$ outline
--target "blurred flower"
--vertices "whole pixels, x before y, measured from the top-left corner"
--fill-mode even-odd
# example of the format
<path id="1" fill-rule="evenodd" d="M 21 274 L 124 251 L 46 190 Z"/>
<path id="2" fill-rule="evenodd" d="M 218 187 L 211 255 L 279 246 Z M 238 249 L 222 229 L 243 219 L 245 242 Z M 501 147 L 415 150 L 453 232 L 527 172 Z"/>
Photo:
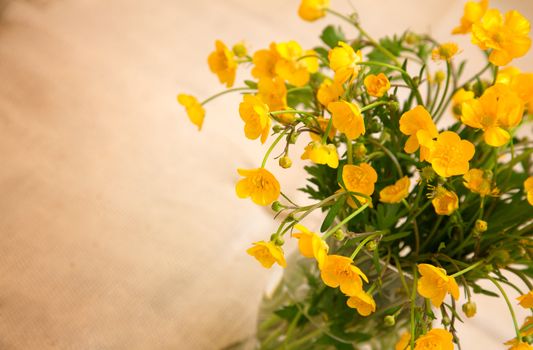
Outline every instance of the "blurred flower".
<path id="1" fill-rule="evenodd" d="M 421 148 L 420 155 L 420 161 L 426 160 L 428 153 L 428 146 L 432 139 L 436 138 L 438 135 L 438 131 L 428 111 L 424 107 L 419 105 L 413 109 L 403 114 L 400 119 L 400 131 L 404 134 L 409 136 L 404 147 L 404 151 L 409 154 L 414 153 L 419 147 Z"/>
<path id="2" fill-rule="evenodd" d="M 325 16 L 326 12 L 325 11 L 329 6 L 330 0 L 302 0 L 302 1 L 298 10 L 298 15 L 303 19 L 307 21 L 314 21 Z"/>
<path id="3" fill-rule="evenodd" d="M 372 296 L 361 289 L 360 291 L 353 295 L 349 295 L 349 299 L 347 301 L 347 305 L 351 308 L 357 309 L 358 313 L 363 316 L 367 316 L 376 311 L 376 304 Z"/>
<path id="4" fill-rule="evenodd" d="M 449 191 L 441 187 L 437 187 L 433 194 L 432 205 L 434 206 L 435 212 L 439 215 L 451 215 L 458 207 L 458 198 L 455 192 Z"/>
<path id="5" fill-rule="evenodd" d="M 208 58 L 208 62 L 210 70 L 218 76 L 220 83 L 225 84 L 228 88 L 233 86 L 235 78 L 237 66 L 237 63 L 235 62 L 233 52 L 227 48 L 225 44 L 218 39 L 215 43 L 216 50 L 210 54 Z"/>
<path id="6" fill-rule="evenodd" d="M 533 350 L 533 346 L 529 345 L 528 343 L 520 342 L 516 342 L 516 344 L 512 346 L 509 350 Z"/>
<path id="7" fill-rule="evenodd" d="M 258 95 L 262 101 L 268 105 L 270 111 L 275 111 L 287 109 L 287 104 L 286 100 L 287 94 L 287 90 L 284 82 L 282 78 L 278 77 L 274 77 L 273 79 L 264 77 L 264 78 L 259 79 L 258 86 Z"/>
<path id="8" fill-rule="evenodd" d="M 434 328 L 424 335 L 420 336 L 416 341 L 414 350 L 454 350 L 453 339 L 453 335 L 445 329 Z"/>
<path id="9" fill-rule="evenodd" d="M 364 82 L 365 87 L 369 95 L 376 97 L 382 97 L 390 88 L 390 82 L 384 73 L 379 73 L 378 75 L 370 74 L 365 77 Z"/>
<path id="10" fill-rule="evenodd" d="M 348 257 L 337 255 L 327 255 L 324 260 L 321 272 L 321 277 L 325 284 L 333 288 L 339 287 L 342 292 L 347 295 L 354 295 L 362 290 L 362 279 L 368 283 L 366 275 L 357 267 L 353 265 L 353 261 Z"/>
<path id="11" fill-rule="evenodd" d="M 331 113 L 333 120 L 333 125 L 338 131 L 343 133 L 351 140 L 358 138 L 360 135 L 365 133 L 365 128 L 364 121 L 359 108 L 356 104 L 345 101 L 339 101 L 328 104 L 327 108 Z"/>
<path id="12" fill-rule="evenodd" d="M 499 83 L 509 85 L 511 84 L 512 79 L 521 73 L 520 69 L 517 68 L 512 66 L 507 67 L 499 70 L 497 74 L 496 83 Z"/>
<path id="13" fill-rule="evenodd" d="M 518 297 L 517 300 L 518 300 L 520 305 L 525 308 L 533 308 L 533 290 L 532 290 L 527 293 Z"/>
<path id="14" fill-rule="evenodd" d="M 439 308 L 448 292 L 457 301 L 459 297 L 459 288 L 454 277 L 448 276 L 445 270 L 429 264 L 418 264 L 418 270 L 422 277 L 418 281 L 417 290 L 420 295 L 431 300 L 434 307 Z"/>
<path id="15" fill-rule="evenodd" d="M 444 177 L 449 177 L 455 175 L 464 175 L 469 169 L 469 162 L 473 157 L 475 152 L 475 148 L 473 144 L 466 140 L 462 140 L 456 132 L 448 131 L 444 131 L 438 135 L 437 140 L 431 143 L 427 161 L 431 163 L 433 168 L 438 175 Z"/>
<path id="16" fill-rule="evenodd" d="M 470 169 L 470 170 L 463 175 L 464 182 L 463 183 L 466 188 L 473 192 L 481 195 L 482 197 L 488 195 L 494 195 L 498 193 L 498 189 L 493 185 L 492 181 L 485 172 L 481 169 L 474 169 Z"/>
<path id="17" fill-rule="evenodd" d="M 524 182 L 524 191 L 526 192 L 527 198 L 528 201 L 530 205 L 533 205 L 533 176 L 529 176 Z"/>
<path id="18" fill-rule="evenodd" d="M 336 47 L 330 50 L 328 56 L 330 64 L 330 68 L 335 72 L 334 81 L 341 84 L 347 81 L 351 81 L 356 78 L 359 72 L 360 68 L 358 64 L 363 61 L 362 53 L 359 49 L 356 53 L 353 48 L 347 44 L 340 41 Z"/>
<path id="19" fill-rule="evenodd" d="M 263 168 L 259 168 L 255 169 L 238 169 L 239 175 L 246 177 L 238 181 L 236 185 L 236 192 L 239 198 L 244 198 L 250 197 L 254 203 L 264 206 L 269 205 L 279 197 L 280 193 L 280 185 L 277 179 L 267 170 Z"/>
<path id="20" fill-rule="evenodd" d="M 252 61 L 254 65 L 251 71 L 251 75 L 258 79 L 264 78 L 268 78 L 272 79 L 277 75 L 275 70 L 276 64 L 279 59 L 279 55 L 276 50 L 276 44 L 271 42 L 269 49 L 263 49 L 258 51 L 253 54 Z"/>
<path id="21" fill-rule="evenodd" d="M 329 118 L 327 119 L 323 117 L 317 117 L 316 120 L 317 121 L 319 126 L 324 134 L 326 130 L 329 123 Z M 328 139 L 333 140 L 336 134 L 336 128 L 332 125 L 329 132 Z M 322 137 L 322 135 L 317 134 L 313 132 L 310 132 L 310 136 L 312 140 L 317 141 L 321 141 Z"/>
<path id="22" fill-rule="evenodd" d="M 232 49 L 233 52 L 235 56 L 240 58 L 244 57 L 248 54 L 247 49 L 247 48 L 244 42 L 241 41 L 233 46 Z"/>
<path id="23" fill-rule="evenodd" d="M 395 350 L 403 350 L 412 349 L 410 348 L 410 344 L 411 334 L 408 332 L 404 332 L 400 337 L 400 338 L 396 344 L 395 345 Z"/>
<path id="24" fill-rule="evenodd" d="M 204 108 L 194 96 L 183 94 L 179 94 L 177 97 L 177 101 L 183 106 L 185 107 L 187 115 L 192 123 L 198 127 L 198 130 L 201 130 L 203 123 L 205 112 Z"/>
<path id="25" fill-rule="evenodd" d="M 298 43 L 294 41 L 287 42 L 276 44 L 276 50 L 279 56 L 279 59 L 276 63 L 275 71 L 278 75 L 291 84 L 300 87 L 304 85 L 309 81 L 310 73 L 315 73 L 318 69 L 318 61 L 317 54 L 312 50 L 304 51 Z M 310 56 L 308 57 L 302 58 L 305 56 Z"/>
<path id="26" fill-rule="evenodd" d="M 270 268 L 274 263 L 278 263 L 281 267 L 286 267 L 286 262 L 284 256 L 283 250 L 277 245 L 272 242 L 259 241 L 252 244 L 254 245 L 245 252 L 254 257 L 260 262 L 262 266 L 266 268 Z"/>
<path id="27" fill-rule="evenodd" d="M 478 2 L 468 1 L 464 6 L 464 12 L 463 16 L 460 20 L 460 25 L 452 30 L 452 34 L 466 34 L 470 32 L 472 27 L 472 24 L 479 21 L 482 18 L 488 7 L 488 0 L 482 0 Z"/>
<path id="28" fill-rule="evenodd" d="M 458 50 L 458 47 L 456 43 L 450 42 L 448 43 L 444 43 L 437 47 L 432 50 L 432 59 L 436 61 L 438 60 L 442 60 L 449 61 L 453 56 L 457 54 Z"/>
<path id="29" fill-rule="evenodd" d="M 259 97 L 251 95 L 244 95 L 239 107 L 239 113 L 242 119 L 245 123 L 244 131 L 247 138 L 254 140 L 261 137 L 261 143 L 265 142 L 270 130 L 270 125 L 269 108 Z"/>
<path id="30" fill-rule="evenodd" d="M 318 261 L 319 268 L 321 268 L 329 248 L 326 242 L 315 233 L 309 230 L 301 224 L 298 224 L 293 227 L 300 232 L 294 233 L 293 232 L 292 236 L 298 239 L 298 244 L 299 250 L 302 256 L 309 258 L 314 258 Z"/>
<path id="31" fill-rule="evenodd" d="M 317 92 L 317 98 L 321 104 L 327 107 L 330 103 L 339 100 L 339 97 L 345 92 L 341 83 L 332 82 L 331 80 L 325 79 L 321 84 Z"/>
<path id="32" fill-rule="evenodd" d="M 473 91 L 468 91 L 463 88 L 461 88 L 453 95 L 452 100 L 452 111 L 455 117 L 460 120 L 462 113 L 462 103 L 465 102 L 472 100 L 476 97 Z"/>
<path id="33" fill-rule="evenodd" d="M 339 163 L 336 146 L 332 144 L 323 144 L 318 141 L 311 141 L 306 147 L 304 152 L 300 158 L 304 160 L 309 159 L 317 164 L 326 164 L 332 168 L 337 168 Z"/>
<path id="34" fill-rule="evenodd" d="M 406 198 L 409 193 L 410 181 L 408 177 L 404 176 L 392 185 L 387 186 L 380 191 L 380 201 L 386 203 L 397 203 L 401 202 L 405 198 Z"/>

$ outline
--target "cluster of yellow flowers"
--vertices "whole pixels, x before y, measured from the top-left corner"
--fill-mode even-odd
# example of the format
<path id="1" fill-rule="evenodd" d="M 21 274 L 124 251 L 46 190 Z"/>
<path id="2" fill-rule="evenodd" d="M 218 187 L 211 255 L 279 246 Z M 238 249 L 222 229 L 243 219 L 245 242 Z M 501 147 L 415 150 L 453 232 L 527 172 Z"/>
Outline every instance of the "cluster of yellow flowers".
<path id="1" fill-rule="evenodd" d="M 373 140 L 364 138 L 369 124 L 364 112 L 381 108 L 398 109 L 396 90 L 401 86 L 383 72 L 367 73 L 365 68 L 374 67 L 386 69 L 400 74 L 418 105 L 405 111 L 393 122 L 404 138 L 403 157 L 417 163 L 420 180 L 404 175 L 398 160 L 386 147 L 374 141 L 391 160 L 397 171 L 397 177 L 389 185 L 380 187 L 378 202 L 390 204 L 402 203 L 409 209 L 413 208 L 406 201 L 410 194 L 412 181 L 426 181 L 435 215 L 452 216 L 460 207 L 460 199 L 451 183 L 460 177 L 465 188 L 481 199 L 481 212 L 474 224 L 478 234 L 487 230 L 487 222 L 483 220 L 483 201 L 486 196 L 499 197 L 500 191 L 490 168 L 471 168 L 479 138 L 473 142 L 461 138 L 459 130 L 438 130 L 436 123 L 444 109 L 448 82 L 441 103 L 429 105 L 421 98 L 416 81 L 387 49 L 369 37 L 369 42 L 391 59 L 392 64 L 365 59 L 362 51 L 341 40 L 322 56 L 314 50 L 305 50 L 295 41 L 274 43 L 249 55 L 245 46 L 240 42 L 230 50 L 222 41 L 215 41 L 215 51 L 208 56 L 209 68 L 228 89 L 233 86 L 239 65 L 252 65 L 251 74 L 257 80 L 246 87 L 229 89 L 200 103 L 194 96 L 178 94 L 178 102 L 184 106 L 191 122 L 201 129 L 205 114 L 204 105 L 212 99 L 227 92 L 238 91 L 244 92 L 239 111 L 247 138 L 265 143 L 271 134 L 279 134 L 266 153 L 261 166 L 254 169 L 239 169 L 238 174 L 243 177 L 236 183 L 236 193 L 241 198 L 249 198 L 260 206 L 273 205 L 273 209 L 288 208 L 277 201 L 281 194 L 280 182 L 265 166 L 271 151 L 284 138 L 288 144 L 278 162 L 282 168 L 290 168 L 289 146 L 300 133 L 309 133 L 311 139 L 301 152 L 301 158 L 340 171 L 338 189 L 331 200 L 344 199 L 354 212 L 321 236 L 298 223 L 305 215 L 297 219 L 290 225 L 302 256 L 315 259 L 324 285 L 339 289 L 347 298 L 348 307 L 356 309 L 361 316 L 368 316 L 376 311 L 375 284 L 365 291 L 362 282 L 370 283 L 367 277 L 353 261 L 367 243 L 385 233 L 381 231 L 367 233 L 350 257 L 331 253 L 327 240 L 362 211 L 374 207 L 373 195 L 379 179 L 371 157 L 366 157 L 365 143 Z M 496 9 L 489 9 L 488 0 L 466 2 L 459 26 L 452 30 L 454 34 L 471 34 L 472 43 L 487 51 L 490 68 L 494 68 L 494 80 L 480 95 L 464 86 L 456 87 L 450 97 L 453 114 L 461 124 L 461 131 L 469 127 L 478 131 L 485 144 L 495 148 L 511 145 L 514 130 L 522 121 L 525 111 L 533 111 L 533 73 L 522 73 L 514 67 L 499 68 L 526 54 L 531 44 L 529 22 L 516 10 L 503 15 Z M 420 278 L 416 281 L 418 294 L 439 308 L 448 294 L 456 301 L 459 297 L 459 286 L 454 279 L 484 264 L 481 260 L 450 276 L 444 268 L 425 263 L 416 264 Z M 396 345 L 396 350 L 412 348 L 419 350 L 439 349 L 452 350 L 454 335 L 445 329 L 434 328 L 412 340 L 410 332 L 404 333 Z M 287 266 L 283 251 L 282 226 L 269 240 L 256 242 L 246 251 L 268 269 L 276 263 L 283 267 Z M 303 0 L 298 11 L 300 18 L 314 22 L 328 13 L 339 15 L 329 8 L 329 0 Z M 433 60 L 446 62 L 448 69 L 460 49 L 454 42 L 434 46 L 431 56 Z M 311 111 L 295 109 L 287 103 L 289 94 L 303 91 L 311 94 L 309 98 L 317 106 Z M 533 333 L 527 326 L 525 331 L 510 343 L 513 350 L 533 349 L 522 340 Z M 529 203 L 533 206 L 533 176 L 523 182 L 523 191 Z M 521 306 L 530 309 L 533 305 L 533 290 L 518 299 Z M 366 97 L 363 107 L 350 96 L 362 91 Z M 463 309 L 468 317 L 475 315 L 475 304 L 469 302 Z M 446 76 L 435 76 L 437 84 L 451 76 L 449 70 Z M 320 77 L 317 85 L 311 86 L 310 82 L 317 73 Z M 438 177 L 437 185 L 429 185 L 430 180 Z M 356 21 L 352 23 L 366 36 Z M 533 323 L 529 317 L 524 327 Z M 326 74 L 328 67 L 332 75 Z"/>

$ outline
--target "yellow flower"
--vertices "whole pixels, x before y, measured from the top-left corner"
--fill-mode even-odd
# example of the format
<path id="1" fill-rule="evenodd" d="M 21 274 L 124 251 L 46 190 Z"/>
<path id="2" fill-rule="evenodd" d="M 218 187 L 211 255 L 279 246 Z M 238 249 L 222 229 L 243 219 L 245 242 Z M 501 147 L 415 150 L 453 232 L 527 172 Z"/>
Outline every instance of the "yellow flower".
<path id="1" fill-rule="evenodd" d="M 293 232 L 292 236 L 298 239 L 298 244 L 299 250 L 302 256 L 309 258 L 315 258 L 317 261 L 320 268 L 322 267 L 324 260 L 327 255 L 329 248 L 326 242 L 320 238 L 317 234 L 309 230 L 302 225 L 299 224 L 295 225 L 295 229 L 302 232 L 294 233 Z"/>
<path id="2" fill-rule="evenodd" d="M 205 114 L 205 111 L 203 107 L 195 97 L 190 95 L 182 94 L 177 95 L 177 101 L 183 106 L 185 107 L 188 116 L 191 122 L 197 126 L 199 131 L 201 130 Z"/>
<path id="3" fill-rule="evenodd" d="M 264 206 L 269 205 L 279 197 L 280 193 L 280 185 L 277 179 L 267 170 L 263 168 L 259 168 L 255 169 L 238 169 L 239 175 L 246 177 L 238 181 L 236 185 L 236 192 L 239 198 L 244 198 L 250 197 L 254 203 Z"/>
<path id="4" fill-rule="evenodd" d="M 320 86 L 317 92 L 317 98 L 319 102 L 323 105 L 327 107 L 330 103 L 339 100 L 339 98 L 344 92 L 342 84 L 333 82 L 327 78 Z"/>
<path id="5" fill-rule="evenodd" d="M 232 50 L 235 55 L 236 56 L 242 58 L 242 57 L 246 57 L 248 53 L 248 50 L 245 43 L 242 41 L 237 43 L 232 47 Z"/>
<path id="6" fill-rule="evenodd" d="M 494 195 L 498 193 L 498 188 L 494 187 L 492 181 L 482 169 L 477 169 L 473 168 L 475 169 L 470 169 L 467 173 L 463 175 L 464 182 L 464 186 L 474 193 L 479 193 L 482 197 L 488 195 Z"/>
<path id="7" fill-rule="evenodd" d="M 525 308 L 533 308 L 533 289 L 526 294 L 522 295 L 516 299 L 518 300 L 520 305 Z"/>
<path id="8" fill-rule="evenodd" d="M 318 69 L 318 61 L 317 54 L 312 50 L 304 51 L 298 43 L 294 41 L 290 41 L 288 42 L 276 44 L 276 50 L 279 56 L 275 69 L 276 73 L 291 84 L 299 87 L 304 85 L 309 81 L 310 73 L 315 73 Z M 304 58 L 302 59 L 303 56 L 311 56 Z"/>
<path id="9" fill-rule="evenodd" d="M 414 350 L 454 350 L 453 339 L 453 335 L 445 329 L 434 328 L 424 335 L 418 338 L 416 341 Z"/>
<path id="10" fill-rule="evenodd" d="M 418 264 L 417 266 L 421 277 L 418 281 L 417 288 L 418 293 L 425 298 L 430 299 L 433 306 L 439 308 L 448 292 L 456 301 L 459 297 L 459 288 L 453 276 L 447 276 L 446 270 L 427 264 Z"/>
<path id="11" fill-rule="evenodd" d="M 338 255 L 327 255 L 324 260 L 321 272 L 321 277 L 325 284 L 333 288 L 340 287 L 342 292 L 348 295 L 354 295 L 362 290 L 362 279 L 368 283 L 368 280 L 366 276 L 359 268 L 355 266 L 350 258 Z"/>
<path id="12" fill-rule="evenodd" d="M 275 67 L 279 59 L 279 55 L 276 50 L 276 44 L 271 42 L 269 49 L 263 49 L 258 51 L 253 54 L 252 61 L 254 65 L 251 71 L 252 76 L 258 79 L 265 78 L 273 79 L 276 75 Z"/>
<path id="13" fill-rule="evenodd" d="M 480 21 L 472 24 L 472 42 L 477 45 L 483 50 L 492 49 L 489 57 L 489 61 L 498 66 L 503 66 L 509 63 L 512 59 L 523 56 L 527 53 L 531 45 L 531 40 L 528 36 L 530 29 L 530 23 L 518 11 L 514 10 L 507 12 L 504 19 L 501 13 L 496 9 L 489 9 L 483 16 Z"/>
<path id="14" fill-rule="evenodd" d="M 524 182 L 524 189 L 527 195 L 527 199 L 530 205 L 533 205 L 533 176 L 528 177 Z"/>
<path id="15" fill-rule="evenodd" d="M 339 42 L 338 46 L 329 51 L 328 57 L 330 64 L 330 68 L 335 72 L 334 81 L 341 84 L 349 80 L 350 82 L 357 77 L 360 69 L 358 63 L 362 62 L 363 59 L 361 50 L 355 52 L 351 46 L 343 42 Z"/>
<path id="16" fill-rule="evenodd" d="M 511 80 L 510 86 L 511 90 L 515 92 L 522 101 L 527 107 L 529 112 L 532 113 L 533 111 L 533 73 L 524 73 L 516 76 Z"/>
<path id="17" fill-rule="evenodd" d="M 469 162 L 473 157 L 475 152 L 475 148 L 473 144 L 466 140 L 462 140 L 456 132 L 445 131 L 438 135 L 437 140 L 431 144 L 428 159 L 436 173 L 440 176 L 444 177 L 448 177 L 456 175 L 464 175 L 469 169 Z"/>
<path id="18" fill-rule="evenodd" d="M 508 349 L 511 350 L 533 350 L 533 346 L 529 345 L 528 343 L 520 342 L 518 344 L 518 342 L 510 348 Z"/>
<path id="19" fill-rule="evenodd" d="M 323 117 L 317 117 L 316 120 L 318 123 L 318 125 L 322 131 L 324 134 L 326 130 L 330 120 Z M 317 141 L 321 141 L 322 137 L 322 135 L 317 134 L 313 132 L 310 132 L 310 136 L 312 140 Z M 336 129 L 332 124 L 328 137 L 331 140 L 333 140 L 336 134 Z"/>
<path id="20" fill-rule="evenodd" d="M 357 309 L 358 313 L 363 316 L 367 316 L 376 311 L 376 304 L 374 300 L 371 295 L 362 290 L 353 295 L 350 295 L 347 301 L 347 305 L 351 308 Z"/>
<path id="21" fill-rule="evenodd" d="M 339 163 L 336 146 L 332 144 L 323 144 L 319 141 L 311 141 L 306 147 L 304 152 L 301 157 L 302 160 L 310 159 L 312 161 L 317 164 L 326 164 L 332 168 L 337 168 Z"/>
<path id="22" fill-rule="evenodd" d="M 501 84 L 496 84 L 486 90 L 480 98 L 471 100 L 463 103 L 462 108 L 462 115 L 461 119 L 463 123 L 471 127 L 484 130 L 484 139 L 486 143 L 492 146 L 497 147 L 504 145 L 510 139 L 510 135 L 505 128 L 511 128 L 516 126 L 520 123 L 523 113 L 523 104 L 519 97 L 507 85 Z"/>
<path id="23" fill-rule="evenodd" d="M 408 332 L 404 332 L 400 337 L 400 338 L 396 344 L 395 346 L 395 350 L 404 350 L 411 349 L 410 346 L 410 342 L 411 334 Z"/>
<path id="24" fill-rule="evenodd" d="M 456 43 L 450 42 L 448 43 L 444 43 L 437 47 L 432 50 L 432 59 L 436 61 L 438 60 L 442 60 L 449 61 L 458 51 L 458 47 Z"/>
<path id="25" fill-rule="evenodd" d="M 400 131 L 404 134 L 409 136 L 404 147 L 404 151 L 410 154 L 415 152 L 420 146 L 420 160 L 423 161 L 427 158 L 429 142 L 438 136 L 438 131 L 428 111 L 424 107 L 419 105 L 413 109 L 403 114 L 400 119 Z"/>
<path id="26" fill-rule="evenodd" d="M 362 163 L 358 165 L 353 165 L 349 164 L 344 166 L 342 172 L 342 178 L 345 186 L 348 191 L 360 193 L 369 196 L 373 194 L 375 186 L 375 182 L 377 181 L 377 173 L 368 163 Z M 362 205 L 368 201 L 365 197 L 355 195 L 356 198 Z"/>
<path id="27" fill-rule="evenodd" d="M 496 82 L 496 83 L 507 84 L 505 85 L 510 85 L 513 78 L 517 76 L 522 73 L 521 72 L 518 68 L 511 66 L 507 67 L 499 70 L 497 75 Z"/>
<path id="28" fill-rule="evenodd" d="M 485 13 L 488 7 L 488 0 L 481 0 L 480 2 L 468 1 L 464 6 L 464 12 L 463 16 L 460 20 L 460 25 L 452 30 L 452 34 L 466 34 L 470 32 L 472 27 L 472 24 L 479 21 Z"/>
<path id="29" fill-rule="evenodd" d="M 210 70 L 218 76 L 220 83 L 225 84 L 228 88 L 232 87 L 235 79 L 237 64 L 234 59 L 233 52 L 227 48 L 227 46 L 221 41 L 217 40 L 215 43 L 216 50 L 210 54 L 208 58 L 208 62 Z"/>
<path id="30" fill-rule="evenodd" d="M 406 198 L 409 193 L 410 182 L 409 177 L 405 176 L 400 179 L 396 181 L 394 185 L 387 186 L 380 191 L 380 201 L 386 203 L 397 203 L 401 202 L 405 198 Z"/>
<path id="31" fill-rule="evenodd" d="M 307 21 L 314 21 L 325 16 L 326 12 L 325 10 L 329 7 L 329 0 L 302 0 L 302 1 L 298 10 L 298 15 L 303 19 Z"/>
<path id="32" fill-rule="evenodd" d="M 258 86 L 258 95 L 262 101 L 268 105 L 270 111 L 274 111 L 286 109 L 287 104 L 286 100 L 287 94 L 287 90 L 284 82 L 282 78 L 278 77 L 274 77 L 273 79 L 267 78 L 263 78 L 259 79 Z"/>
<path id="33" fill-rule="evenodd" d="M 352 140 L 358 138 L 360 135 L 365 133 L 365 128 L 364 121 L 359 108 L 356 104 L 345 101 L 339 101 L 335 102 L 331 102 L 327 107 L 331 114 L 333 119 L 333 126 L 339 131 L 345 134 L 347 138 Z"/>
<path id="34" fill-rule="evenodd" d="M 462 114 L 462 103 L 465 102 L 472 100 L 476 97 L 473 91 L 467 91 L 463 88 L 461 88 L 453 95 L 452 100 L 452 111 L 456 119 L 460 119 Z"/>
<path id="35" fill-rule="evenodd" d="M 439 215 L 451 215 L 458 207 L 458 198 L 455 192 L 449 191 L 441 187 L 439 187 L 434 190 L 432 204 L 434 206 L 435 212 Z"/>
<path id="36" fill-rule="evenodd" d="M 277 245 L 272 242 L 259 241 L 252 244 L 254 245 L 245 252 L 254 257 L 260 262 L 262 266 L 266 268 L 270 268 L 274 263 L 278 263 L 281 267 L 286 267 L 286 262 L 284 257 L 283 250 Z"/>
<path id="37" fill-rule="evenodd" d="M 364 82 L 365 87 L 369 95 L 376 97 L 382 97 L 390 88 L 390 82 L 383 72 L 378 74 L 379 75 L 370 74 L 365 77 Z"/>
<path id="38" fill-rule="evenodd" d="M 254 140 L 261 137 L 261 143 L 265 142 L 270 130 L 269 108 L 259 97 L 251 95 L 244 95 L 243 100 L 240 104 L 239 111 L 241 118 L 245 123 L 244 131 L 247 138 Z"/>

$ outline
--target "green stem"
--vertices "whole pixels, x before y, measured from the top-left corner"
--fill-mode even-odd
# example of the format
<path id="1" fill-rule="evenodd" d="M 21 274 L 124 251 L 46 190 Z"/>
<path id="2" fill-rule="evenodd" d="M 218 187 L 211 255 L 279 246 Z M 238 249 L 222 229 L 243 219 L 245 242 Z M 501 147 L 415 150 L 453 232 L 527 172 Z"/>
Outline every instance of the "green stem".
<path id="1" fill-rule="evenodd" d="M 466 268 L 451 275 L 450 277 L 454 277 L 454 278 L 462 275 L 476 268 L 485 262 L 482 260 L 479 261 L 471 265 Z"/>
<path id="2" fill-rule="evenodd" d="M 288 110 L 281 110 L 269 112 L 270 115 L 274 116 L 282 114 L 290 113 L 295 114 L 300 114 L 312 116 L 314 117 L 314 115 L 312 113 L 304 111 L 290 109 Z"/>
<path id="3" fill-rule="evenodd" d="M 346 138 L 347 156 L 347 164 L 353 164 L 353 144 L 351 139 L 347 137 Z"/>
<path id="4" fill-rule="evenodd" d="M 345 224 L 367 208 L 370 204 L 370 199 L 368 202 L 363 205 L 344 219 L 338 224 L 332 228 L 327 231 L 326 232 L 322 237 L 322 239 L 325 239 L 335 232 Z"/>
<path id="5" fill-rule="evenodd" d="M 385 154 L 391 159 L 397 170 L 400 177 L 403 177 L 404 175 L 399 162 L 395 155 L 387 148 L 384 145 L 377 141 L 371 138 L 366 139 L 374 145 L 382 149 Z"/>
<path id="6" fill-rule="evenodd" d="M 520 328 L 519 328 L 514 310 L 507 295 L 498 281 L 497 281 L 493 278 L 491 276 L 487 276 L 488 279 L 498 288 L 505 300 L 509 309 L 512 318 L 518 342 L 522 342 L 522 337 L 520 332 Z"/>
<path id="7" fill-rule="evenodd" d="M 411 349 L 415 349 L 415 336 L 416 338 L 415 331 L 415 308 L 416 304 L 415 303 L 416 299 L 417 287 L 417 274 L 416 267 L 413 267 L 413 287 L 411 297 L 410 319 L 410 328 L 411 336 L 410 341 Z"/>
<path id="8" fill-rule="evenodd" d="M 367 237 L 359 244 L 350 257 L 351 260 L 354 260 L 358 254 L 361 250 L 369 241 L 373 239 L 377 236 L 382 234 L 383 232 L 381 231 L 379 231 Z M 367 292 L 370 293 L 370 292 L 371 291 Z"/>
<path id="9" fill-rule="evenodd" d="M 440 116 L 434 121 L 437 123 L 442 115 L 442 114 L 439 115 L 440 110 L 445 107 L 444 102 L 445 102 L 449 87 L 451 76 L 452 75 L 451 70 L 451 63 L 448 61 L 446 62 L 447 66 L 447 74 L 445 86 L 441 99 L 435 111 L 434 110 L 434 115 Z"/>
<path id="10" fill-rule="evenodd" d="M 309 86 L 305 86 L 303 87 L 295 87 L 287 90 L 287 94 L 294 93 L 292 92 L 304 91 L 308 91 L 313 89 Z"/>
<path id="11" fill-rule="evenodd" d="M 365 106 L 360 109 L 360 112 L 364 112 L 371 109 L 381 105 L 386 105 L 390 103 L 387 101 L 378 101 L 371 104 Z"/>
<path id="12" fill-rule="evenodd" d="M 224 95 L 225 94 L 237 91 L 254 90 L 256 90 L 249 87 L 237 87 L 239 88 L 234 88 L 226 90 L 225 90 L 210 97 L 201 102 L 201 105 L 204 105 L 220 96 Z"/>
<path id="13" fill-rule="evenodd" d="M 331 117 L 328 122 L 326 129 L 321 141 L 322 141 L 322 144 L 326 144 L 327 142 L 328 137 L 331 129 L 332 128 L 332 124 L 333 118 Z"/>
<path id="14" fill-rule="evenodd" d="M 274 148 L 285 135 L 289 129 L 285 129 L 276 139 L 271 145 L 265 154 L 265 155 L 262 162 L 261 168 L 264 168 L 270 154 L 273 150 Z"/>

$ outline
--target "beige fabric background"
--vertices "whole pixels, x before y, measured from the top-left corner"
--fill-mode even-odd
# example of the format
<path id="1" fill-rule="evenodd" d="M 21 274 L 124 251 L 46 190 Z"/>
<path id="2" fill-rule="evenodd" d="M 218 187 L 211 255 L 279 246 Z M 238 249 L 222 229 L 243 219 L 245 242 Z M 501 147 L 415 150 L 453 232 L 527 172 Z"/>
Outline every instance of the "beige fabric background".
<path id="1" fill-rule="evenodd" d="M 233 187 L 237 178 L 236 167 L 256 167 L 264 150 L 258 143 L 244 139 L 237 112 L 238 96 L 225 97 L 209 105 L 204 130 L 198 134 L 174 99 L 177 92 L 188 92 L 204 97 L 221 89 L 205 62 L 216 38 L 231 42 L 244 39 L 255 49 L 265 46 L 272 40 L 296 39 L 311 47 L 321 27 L 337 20 L 329 18 L 312 25 L 296 18 L 297 0 L 113 0 L 49 0 L 33 5 L 16 1 L 5 11 L 0 35 L 0 349 L 216 349 L 253 333 L 257 304 L 273 271 L 265 271 L 244 253 L 251 241 L 267 237 L 275 226 L 268 211 L 236 198 Z M 410 28 L 431 33 L 441 40 L 447 40 L 462 11 L 462 1 L 430 0 L 419 1 L 353 0 L 367 29 L 377 36 Z M 500 343 L 514 334 L 503 300 L 478 298 L 479 315 L 463 328 L 465 349 L 501 349 Z M 303 173 L 295 169 L 279 174 L 285 191 L 303 200 L 293 189 L 303 185 Z M 491 1 L 501 9 L 518 8 L 531 20 L 533 16 L 532 1 Z M 522 68 L 532 70 L 532 54 L 516 62 Z M 331 0 L 336 9 L 351 9 L 347 1 Z M 464 55 L 475 52 L 463 38 Z"/>

